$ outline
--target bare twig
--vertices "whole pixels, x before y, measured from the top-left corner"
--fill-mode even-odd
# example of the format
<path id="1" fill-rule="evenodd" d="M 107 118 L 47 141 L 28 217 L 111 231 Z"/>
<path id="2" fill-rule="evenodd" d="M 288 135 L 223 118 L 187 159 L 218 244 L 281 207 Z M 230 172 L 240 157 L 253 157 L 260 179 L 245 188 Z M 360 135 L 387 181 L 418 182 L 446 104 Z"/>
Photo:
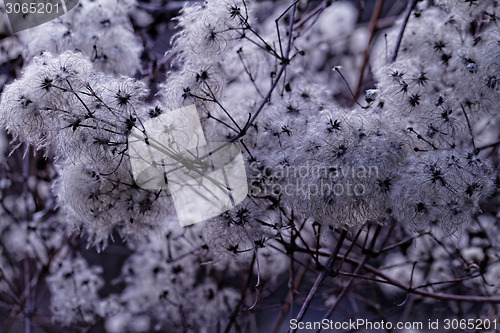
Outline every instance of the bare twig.
<path id="1" fill-rule="evenodd" d="M 313 299 L 313 298 L 324 279 L 330 273 L 332 269 L 338 254 L 345 239 L 347 233 L 347 229 L 342 229 L 342 231 L 339 239 L 334 250 L 329 258 L 325 268 L 321 272 L 318 276 L 306 299 L 303 304 L 296 318 L 296 322 L 300 322 L 304 316 Z M 292 333 L 296 332 L 297 328 L 293 329 L 291 328 L 289 332 Z"/>
<path id="2" fill-rule="evenodd" d="M 409 0 L 407 6 L 405 10 L 405 15 L 401 26 L 393 53 L 390 62 L 392 63 L 396 60 L 400 46 L 404 33 L 407 24 L 412 11 L 414 8 L 417 2 L 417 0 Z"/>
<path id="3" fill-rule="evenodd" d="M 330 307 L 324 316 L 323 319 L 328 319 L 333 313 L 342 300 L 354 281 L 355 277 L 354 275 L 348 280 L 348 281 L 346 285 L 342 288 L 342 290 L 338 296 L 335 301 Z M 355 269 L 353 273 L 354 274 L 357 274 L 361 269 L 365 263 L 368 258 L 368 256 L 364 256 L 364 258 L 359 263 Z M 321 328 L 317 330 L 317 333 L 319 333 L 323 330 Z"/>
<path id="4" fill-rule="evenodd" d="M 386 275 L 382 272 L 374 267 L 364 263 L 364 268 L 378 276 L 382 278 L 388 283 L 399 288 L 408 292 L 427 297 L 440 300 L 453 301 L 458 301 L 474 303 L 489 303 L 500 304 L 500 297 L 481 296 L 469 295 L 462 295 L 439 293 L 429 292 L 424 290 L 420 290 L 421 287 L 411 288 L 392 278 Z M 356 259 L 350 258 L 346 258 L 346 260 L 354 263 L 358 264 L 362 261 Z"/>
<path id="5" fill-rule="evenodd" d="M 363 58 L 361 66 L 359 70 L 357 85 L 353 95 L 353 99 L 350 106 L 352 107 L 355 103 L 358 96 L 362 88 L 365 69 L 370 55 L 371 49 L 371 45 L 372 41 L 377 29 L 377 26 L 384 2 L 384 0 L 377 0 L 370 22 L 369 27 L 370 35 L 366 47 L 364 51 Z"/>
<path id="6" fill-rule="evenodd" d="M 322 1 L 319 5 L 312 10 L 303 17 L 293 26 L 294 30 L 298 29 L 304 25 L 309 20 L 314 17 L 318 17 L 324 10 L 324 9 L 328 7 L 327 2 L 328 1 Z"/>
<path id="7" fill-rule="evenodd" d="M 295 291 L 299 286 L 307 270 L 303 265 L 298 271 L 297 276 L 296 276 L 291 288 L 288 293 L 285 303 L 282 305 L 281 312 L 273 327 L 272 333 L 278 333 L 280 330 L 284 320 L 293 302 L 293 295 Z"/>
<path id="8" fill-rule="evenodd" d="M 276 75 L 272 84 L 268 92 L 259 106 L 255 112 L 240 132 L 234 137 L 230 139 L 230 142 L 234 142 L 244 136 L 248 130 L 252 125 L 263 109 L 269 102 L 272 94 L 279 82 L 281 77 L 284 73 L 289 63 L 290 59 L 290 55 L 292 47 L 293 35 L 293 25 L 295 14 L 297 2 L 293 2 L 295 3 L 291 7 L 291 13 L 287 46 L 284 59 L 282 59 L 282 63 L 280 69 Z"/>
<path id="9" fill-rule="evenodd" d="M 31 315 L 32 300 L 31 293 L 30 278 L 29 259 L 25 257 L 24 262 L 24 275 L 25 287 L 25 291 L 27 295 L 26 299 L 25 312 L 25 333 L 31 333 Z"/>
<path id="10" fill-rule="evenodd" d="M 246 293 L 250 285 L 253 274 L 253 266 L 255 262 L 256 258 L 256 255 L 254 254 L 251 264 L 249 267 L 248 275 L 245 283 L 241 291 L 240 299 L 239 301 L 233 310 L 229 318 L 229 321 L 226 326 L 224 330 L 224 333 L 229 333 L 231 329 L 231 327 L 235 324 L 236 320 L 237 317 L 240 312 L 246 298 Z"/>
<path id="11" fill-rule="evenodd" d="M 474 153 L 477 153 L 478 151 L 478 150 L 475 143 L 474 136 L 471 124 L 469 118 L 465 109 L 463 105 L 460 102 L 460 105 L 463 111 L 467 124 L 470 136 L 471 136 L 471 142 L 474 149 Z"/>

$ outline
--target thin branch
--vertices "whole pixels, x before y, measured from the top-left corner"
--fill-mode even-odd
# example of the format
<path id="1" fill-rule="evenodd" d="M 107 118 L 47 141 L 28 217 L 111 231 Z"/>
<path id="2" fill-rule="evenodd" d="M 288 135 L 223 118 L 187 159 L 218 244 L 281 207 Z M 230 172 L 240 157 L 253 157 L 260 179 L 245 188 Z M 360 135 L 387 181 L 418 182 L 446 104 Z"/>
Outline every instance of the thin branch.
<path id="1" fill-rule="evenodd" d="M 230 139 L 230 142 L 234 142 L 244 136 L 248 130 L 252 125 L 263 109 L 265 105 L 269 103 L 271 96 L 286 68 L 289 63 L 289 58 L 291 50 L 293 37 L 293 23 L 295 15 L 296 7 L 296 1 L 291 8 L 291 15 L 289 29 L 288 43 L 285 56 L 285 59 L 282 60 L 282 64 L 280 69 L 276 75 L 274 80 L 268 92 L 256 111 L 238 135 Z"/>
<path id="2" fill-rule="evenodd" d="M 353 99 L 350 106 L 352 107 L 356 102 L 356 100 L 362 88 L 365 69 L 370 55 L 371 49 L 371 45 L 372 41 L 377 29 L 377 26 L 384 2 L 384 0 L 377 0 L 376 5 L 375 3 L 375 8 L 370 21 L 369 28 L 370 33 L 368 41 L 364 51 L 363 58 L 361 66 L 359 70 L 357 85 L 353 95 Z"/>
<path id="3" fill-rule="evenodd" d="M 439 293 L 435 293 L 422 290 L 415 288 L 411 288 L 388 276 L 383 273 L 379 270 L 372 266 L 365 264 L 363 267 L 369 271 L 382 278 L 392 285 L 397 287 L 408 292 L 427 297 L 440 300 L 453 301 L 476 303 L 489 303 L 500 304 L 500 297 L 481 296 L 469 295 L 462 295 Z M 362 261 L 356 259 L 350 258 L 346 258 L 346 260 L 354 263 L 358 264 Z"/>
<path id="4" fill-rule="evenodd" d="M 469 118 L 465 109 L 463 105 L 460 102 L 460 105 L 464 114 L 467 124 L 470 136 L 471 136 L 471 142 L 474 149 L 474 153 L 477 153 L 478 151 L 478 150 L 475 143 L 474 136 L 471 124 Z"/>
<path id="5" fill-rule="evenodd" d="M 293 283 L 292 287 L 289 291 L 285 302 L 282 306 L 280 314 L 273 327 L 272 333 L 279 333 L 282 326 L 284 320 L 293 302 L 293 295 L 298 288 L 308 268 L 301 266 Z"/>
<path id="6" fill-rule="evenodd" d="M 235 323 L 237 317 L 240 312 L 241 308 L 243 307 L 246 296 L 246 293 L 250 285 L 253 274 L 253 266 L 255 262 L 256 258 L 256 255 L 254 254 L 252 261 L 249 267 L 248 275 L 245 283 L 241 291 L 240 299 L 238 303 L 233 310 L 229 318 L 229 321 L 226 326 L 224 330 L 224 333 L 229 333 L 231 329 L 231 328 Z"/>
<path id="7" fill-rule="evenodd" d="M 478 148 L 477 147 L 478 151 L 479 151 L 490 148 L 493 148 L 500 145 L 500 141 L 496 141 L 498 142 L 491 143 L 484 146 L 482 146 Z"/>
<path id="8" fill-rule="evenodd" d="M 318 17 L 328 6 L 326 1 L 322 1 L 319 5 L 312 10 L 299 20 L 293 27 L 295 30 L 300 28 L 301 27 L 308 21 L 312 18 L 314 17 Z"/>
<path id="9" fill-rule="evenodd" d="M 303 318 L 315 295 L 320 285 L 323 281 L 326 276 L 329 275 L 335 263 L 337 256 L 344 241 L 347 233 L 347 229 L 342 229 L 342 231 L 339 239 L 334 250 L 329 258 L 326 266 L 321 272 L 318 276 L 306 299 L 303 304 L 298 314 L 295 319 L 299 323 Z M 293 329 L 291 328 L 289 332 L 293 333 L 297 331 L 297 328 Z"/>
<path id="10" fill-rule="evenodd" d="M 338 306 L 349 289 L 354 281 L 355 277 L 354 275 L 358 273 L 366 262 L 369 256 L 365 255 L 363 259 L 359 263 L 355 269 L 352 276 L 351 277 L 343 288 L 341 292 L 338 296 L 335 301 L 330 307 L 326 313 L 323 318 L 323 320 L 326 319 L 330 318 L 330 317 Z M 316 333 L 320 333 L 323 329 L 319 328 Z"/>

